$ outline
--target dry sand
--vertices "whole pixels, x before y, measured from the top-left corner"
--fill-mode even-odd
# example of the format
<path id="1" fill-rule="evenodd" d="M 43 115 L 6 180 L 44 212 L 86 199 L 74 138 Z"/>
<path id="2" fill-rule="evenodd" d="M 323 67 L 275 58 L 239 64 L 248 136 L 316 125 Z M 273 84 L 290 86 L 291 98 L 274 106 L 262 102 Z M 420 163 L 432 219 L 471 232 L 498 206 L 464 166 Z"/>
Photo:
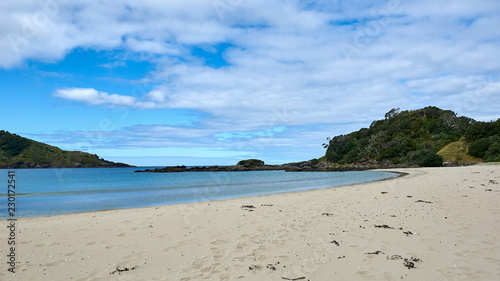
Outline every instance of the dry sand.
<path id="1" fill-rule="evenodd" d="M 148 208 L 94 212 L 18 220 L 16 274 L 8 273 L 6 263 L 7 231 L 4 226 L 0 238 L 0 280 L 262 280 L 323 280 L 500 280 L 500 183 L 500 166 L 471 166 L 450 168 L 397 169 L 410 175 L 396 179 L 330 189 L 219 201 Z M 117 267 L 130 270 L 117 273 Z M 255 208 L 241 208 L 252 204 Z"/>

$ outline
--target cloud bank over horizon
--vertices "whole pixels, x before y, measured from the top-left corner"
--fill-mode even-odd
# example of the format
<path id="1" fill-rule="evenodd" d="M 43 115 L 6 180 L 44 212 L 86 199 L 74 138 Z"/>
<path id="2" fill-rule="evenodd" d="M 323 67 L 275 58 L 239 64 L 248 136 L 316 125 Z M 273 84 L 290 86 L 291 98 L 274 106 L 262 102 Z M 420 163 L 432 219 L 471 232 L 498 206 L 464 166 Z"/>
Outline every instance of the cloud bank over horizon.
<path id="1" fill-rule="evenodd" d="M 289 161 L 322 156 L 321 142 L 327 137 L 356 130 L 383 116 L 390 108 L 415 109 L 432 105 L 480 120 L 496 119 L 500 110 L 500 65 L 497 60 L 500 44 L 500 2 L 491 0 L 475 2 L 459 1 L 408 1 L 402 0 L 351 2 L 345 1 L 245 1 L 239 0 L 137 1 L 123 0 L 110 3 L 98 1 L 25 0 L 0 4 L 0 66 L 6 71 L 27 68 L 33 61 L 56 66 L 77 50 L 90 50 L 112 54 L 108 62 L 98 64 L 102 69 L 113 71 L 128 70 L 130 62 L 146 62 L 152 66 L 138 79 L 123 79 L 127 87 L 102 87 L 97 83 L 72 82 L 54 83 L 45 98 L 64 107 L 68 106 L 111 110 L 124 109 L 134 112 L 177 112 L 196 115 L 195 121 L 174 125 L 156 120 L 147 121 L 131 119 L 126 125 L 107 128 L 97 124 L 94 130 L 55 129 L 51 132 L 29 132 L 68 148 L 77 142 L 70 134 L 92 139 L 93 147 L 111 155 L 112 148 L 137 149 L 131 155 L 141 157 L 138 152 L 156 148 L 159 154 L 175 157 L 183 157 L 175 152 L 159 152 L 166 147 L 187 147 L 229 152 L 236 158 L 242 156 L 269 157 L 270 161 Z M 292 151 L 304 148 L 302 153 Z"/>

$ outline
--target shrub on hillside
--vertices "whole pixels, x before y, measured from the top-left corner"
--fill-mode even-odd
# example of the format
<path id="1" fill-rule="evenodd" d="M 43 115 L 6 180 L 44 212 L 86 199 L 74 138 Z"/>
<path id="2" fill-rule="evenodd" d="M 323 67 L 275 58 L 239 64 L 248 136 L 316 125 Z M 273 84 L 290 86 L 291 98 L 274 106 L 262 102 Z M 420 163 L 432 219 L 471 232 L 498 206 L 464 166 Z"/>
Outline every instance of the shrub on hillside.
<path id="1" fill-rule="evenodd" d="M 500 140 L 500 137 L 491 137 L 487 138 L 483 138 L 476 140 L 470 144 L 469 149 L 469 154 L 473 156 L 481 158 L 485 158 L 485 154 L 489 149 L 491 145 Z"/>
<path id="2" fill-rule="evenodd" d="M 437 167 L 442 166 L 443 160 L 442 156 L 436 154 L 433 150 L 427 149 L 421 149 L 423 150 L 419 150 L 414 154 L 413 158 L 413 162 L 418 165 L 422 167 Z"/>
<path id="3" fill-rule="evenodd" d="M 500 142 L 496 142 L 491 145 L 490 146 L 488 150 L 485 154 L 484 157 L 487 162 L 500 162 Z"/>

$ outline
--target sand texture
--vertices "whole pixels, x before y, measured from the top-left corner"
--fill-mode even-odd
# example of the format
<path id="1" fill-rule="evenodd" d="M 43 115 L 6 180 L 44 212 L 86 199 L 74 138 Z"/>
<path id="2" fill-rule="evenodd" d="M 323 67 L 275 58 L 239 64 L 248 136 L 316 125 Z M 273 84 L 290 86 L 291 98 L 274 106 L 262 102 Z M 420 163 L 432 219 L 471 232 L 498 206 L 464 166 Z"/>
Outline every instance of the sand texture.
<path id="1" fill-rule="evenodd" d="M 135 209 L 94 212 L 39 218 L 19 219 L 16 249 L 17 260 L 16 275 L 7 271 L 7 229 L 0 231 L 0 280 L 255 280 L 500 280 L 500 166 L 471 166 L 448 168 L 397 169 L 410 174 L 397 179 L 330 189 L 220 201 Z"/>

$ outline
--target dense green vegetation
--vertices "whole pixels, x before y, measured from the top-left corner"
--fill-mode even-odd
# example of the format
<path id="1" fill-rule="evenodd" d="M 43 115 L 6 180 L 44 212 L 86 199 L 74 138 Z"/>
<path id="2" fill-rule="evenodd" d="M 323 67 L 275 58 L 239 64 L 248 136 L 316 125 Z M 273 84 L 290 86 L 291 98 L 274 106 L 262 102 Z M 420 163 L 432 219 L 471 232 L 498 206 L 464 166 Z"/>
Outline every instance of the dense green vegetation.
<path id="1" fill-rule="evenodd" d="M 443 161 L 442 155 L 435 154 L 448 145 L 458 141 L 465 136 L 469 150 L 470 155 L 490 161 L 500 161 L 500 119 L 495 122 L 477 122 L 470 118 L 457 116 L 453 111 L 440 109 L 432 106 L 421 109 L 402 111 L 394 108 L 385 114 L 385 119 L 374 121 L 369 128 L 363 128 L 358 131 L 345 135 L 340 135 L 331 139 L 327 138 L 328 142 L 323 145 L 327 149 L 325 157 L 328 161 L 341 164 L 377 161 L 386 164 L 413 164 L 421 166 L 441 166 Z"/>
<path id="2" fill-rule="evenodd" d="M 500 118 L 496 122 L 477 122 L 471 126 L 469 130 L 465 133 L 465 139 L 470 143 L 469 148 L 469 154 L 476 157 L 482 158 L 488 162 L 500 162 Z"/>
<path id="3" fill-rule="evenodd" d="M 40 167 L 38 168 L 56 167 L 60 168 L 65 167 L 125 167 L 129 165 L 107 161 L 94 154 L 74 151 L 65 151 L 53 146 L 34 141 L 2 130 L 0 133 L 0 168 L 29 168 Z"/>
<path id="4" fill-rule="evenodd" d="M 242 160 L 237 163 L 237 165 L 240 165 L 249 168 L 264 166 L 265 164 L 262 160 L 254 159 L 249 159 L 245 160 Z"/>

